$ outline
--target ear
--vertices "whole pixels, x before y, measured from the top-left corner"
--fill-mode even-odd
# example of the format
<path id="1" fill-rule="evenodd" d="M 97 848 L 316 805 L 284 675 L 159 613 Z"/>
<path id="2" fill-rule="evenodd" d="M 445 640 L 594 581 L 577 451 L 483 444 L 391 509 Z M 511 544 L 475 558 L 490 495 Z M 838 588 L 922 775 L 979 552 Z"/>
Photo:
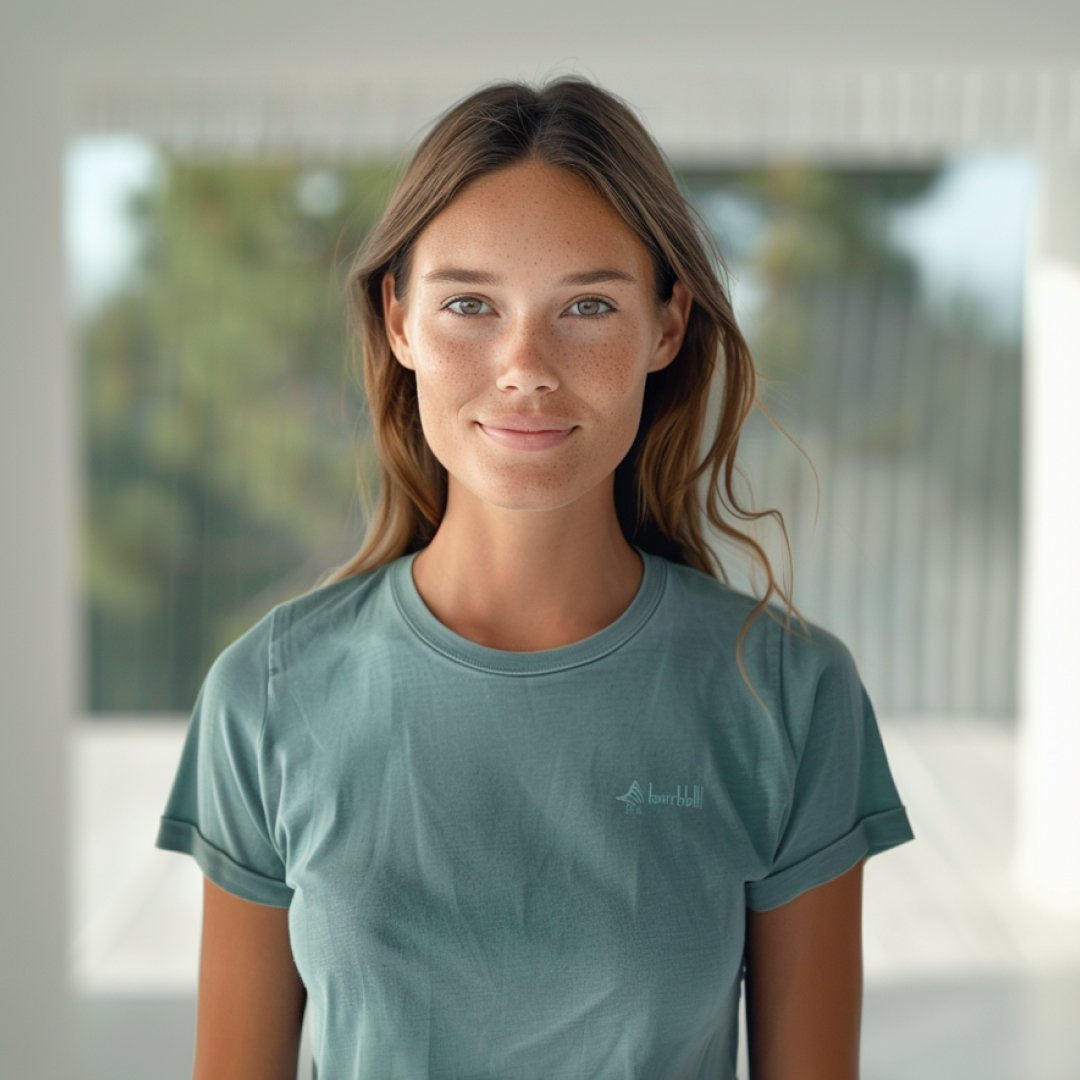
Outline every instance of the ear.
<path id="1" fill-rule="evenodd" d="M 672 295 L 659 312 L 660 337 L 655 346 L 653 356 L 647 370 L 651 372 L 665 368 L 672 362 L 682 346 L 693 301 L 692 295 L 680 280 L 675 280 Z"/>
<path id="2" fill-rule="evenodd" d="M 410 370 L 415 370 L 405 331 L 406 308 L 404 303 L 396 299 L 394 292 L 394 275 L 388 272 L 383 277 L 381 284 L 384 322 L 389 345 L 398 362 Z"/>

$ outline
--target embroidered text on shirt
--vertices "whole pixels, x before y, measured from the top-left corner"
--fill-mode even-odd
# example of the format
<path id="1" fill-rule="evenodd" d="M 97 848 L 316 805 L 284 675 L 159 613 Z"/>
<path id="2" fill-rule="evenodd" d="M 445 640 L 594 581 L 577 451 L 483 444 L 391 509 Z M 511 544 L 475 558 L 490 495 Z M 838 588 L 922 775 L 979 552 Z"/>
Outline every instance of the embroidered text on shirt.
<path id="1" fill-rule="evenodd" d="M 703 790 L 701 785 L 693 785 L 692 792 L 690 785 L 676 785 L 676 794 L 658 794 L 653 792 L 652 782 L 648 786 L 647 796 L 635 778 L 626 794 L 614 797 L 625 803 L 625 813 L 642 813 L 642 807 L 647 804 L 671 805 L 689 809 L 703 809 Z"/>

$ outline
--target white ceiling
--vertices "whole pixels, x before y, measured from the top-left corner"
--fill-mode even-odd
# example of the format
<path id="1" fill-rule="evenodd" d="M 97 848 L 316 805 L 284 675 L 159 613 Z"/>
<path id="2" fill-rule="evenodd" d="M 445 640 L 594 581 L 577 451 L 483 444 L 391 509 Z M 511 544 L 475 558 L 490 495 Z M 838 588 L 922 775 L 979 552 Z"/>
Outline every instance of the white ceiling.
<path id="1" fill-rule="evenodd" d="M 357 0 L 314 0 L 286 3 L 251 0 L 187 0 L 182 4 L 149 4 L 142 0 L 66 0 L 5 0 L 3 19 L 21 39 L 87 66 L 152 64 L 191 70 L 227 63 L 250 69 L 316 67 L 343 75 L 365 68 L 416 73 L 464 65 L 531 77 L 562 61 L 587 65 L 623 62 L 677 76 L 681 70 L 722 64 L 791 63 L 812 67 L 842 63 L 1004 65 L 1074 64 L 1080 59 L 1080 8 L 1074 0 L 1031 0 L 1022 4 L 997 0 L 906 0 L 905 4 L 849 0 L 758 0 L 736 3 L 671 0 L 662 4 L 637 0 L 544 0 L 531 5 L 489 0 L 367 4 Z"/>
<path id="2" fill-rule="evenodd" d="M 531 6 L 487 0 L 371 4 L 353 0 L 270 3 L 251 0 L 186 0 L 181 4 L 148 4 L 143 0 L 2 0 L 0 24 L 0 60 L 16 62 L 26 97 L 50 91 L 63 100 L 69 130 L 134 130 L 187 147 L 232 147 L 241 152 L 280 143 L 323 154 L 406 144 L 445 106 L 485 82 L 509 77 L 536 81 L 561 73 L 582 73 L 628 99 L 668 150 L 684 157 L 797 153 L 804 157 L 925 158 L 956 148 L 1035 146 L 1080 153 L 1080 0 L 1035 0 L 1022 4 L 990 0 L 908 0 L 903 4 L 847 0 L 757 0 L 751 3 L 540 0 Z"/>

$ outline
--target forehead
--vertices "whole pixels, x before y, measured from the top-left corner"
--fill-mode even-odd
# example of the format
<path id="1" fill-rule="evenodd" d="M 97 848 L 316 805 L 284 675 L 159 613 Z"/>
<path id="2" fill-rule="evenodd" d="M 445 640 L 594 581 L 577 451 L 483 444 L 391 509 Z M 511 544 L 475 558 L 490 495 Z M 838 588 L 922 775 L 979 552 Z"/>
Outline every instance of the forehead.
<path id="1" fill-rule="evenodd" d="M 617 266 L 646 281 L 651 262 L 645 245 L 605 198 L 580 177 L 563 168 L 540 162 L 520 162 L 470 181 L 420 233 L 415 246 L 415 256 L 425 269 L 452 256 L 455 264 L 493 271 L 501 264 L 513 264 L 521 270 L 523 263 L 536 269 L 585 270 L 600 266 Z"/>

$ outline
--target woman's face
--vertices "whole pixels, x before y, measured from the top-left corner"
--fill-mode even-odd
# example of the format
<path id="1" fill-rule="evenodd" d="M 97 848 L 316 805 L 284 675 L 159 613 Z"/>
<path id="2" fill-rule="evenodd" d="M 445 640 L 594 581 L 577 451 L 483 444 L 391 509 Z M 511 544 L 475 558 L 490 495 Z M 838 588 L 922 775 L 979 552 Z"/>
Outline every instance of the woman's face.
<path id="1" fill-rule="evenodd" d="M 400 364 L 415 372 L 421 422 L 428 444 L 451 478 L 487 503 L 514 510 L 556 509 L 582 498 L 609 479 L 632 445 L 639 425 L 647 374 L 670 364 L 681 344 L 692 300 L 680 282 L 666 306 L 654 301 L 652 265 L 647 249 L 606 200 L 576 175 L 548 163 L 521 162 L 472 181 L 420 232 L 414 247 L 406 300 L 396 302 L 389 273 L 382 283 L 389 343 Z M 548 429 L 570 429 L 564 436 L 506 437 L 499 427 L 528 420 Z"/>

